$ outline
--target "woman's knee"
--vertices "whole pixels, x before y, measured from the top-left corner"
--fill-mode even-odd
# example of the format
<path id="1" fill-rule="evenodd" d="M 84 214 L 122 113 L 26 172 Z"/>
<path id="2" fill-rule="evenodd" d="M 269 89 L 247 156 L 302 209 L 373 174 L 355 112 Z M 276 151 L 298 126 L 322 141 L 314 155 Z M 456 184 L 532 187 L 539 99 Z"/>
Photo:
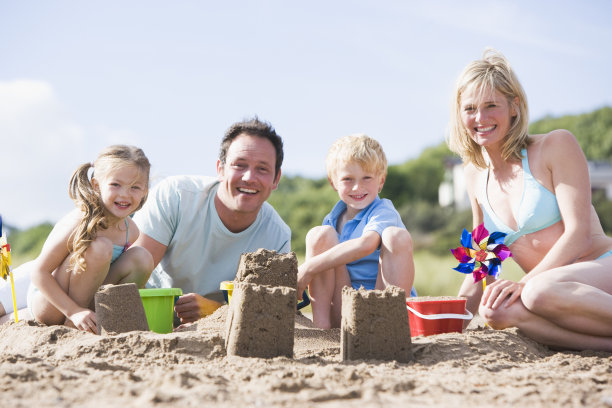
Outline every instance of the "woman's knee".
<path id="1" fill-rule="evenodd" d="M 548 310 L 560 311 L 563 306 L 564 302 L 560 302 L 558 294 L 555 289 L 556 283 L 552 282 L 548 282 L 544 279 L 539 279 L 539 277 L 535 277 L 527 282 L 524 287 L 521 294 L 521 298 L 526 308 L 532 312 L 538 314 L 545 314 Z"/>

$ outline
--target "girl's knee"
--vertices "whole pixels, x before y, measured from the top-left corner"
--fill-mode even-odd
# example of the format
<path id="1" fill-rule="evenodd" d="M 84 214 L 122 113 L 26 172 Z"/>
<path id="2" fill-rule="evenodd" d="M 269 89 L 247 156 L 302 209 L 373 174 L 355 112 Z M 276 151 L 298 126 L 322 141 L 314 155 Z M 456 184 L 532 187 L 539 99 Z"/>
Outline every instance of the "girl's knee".
<path id="1" fill-rule="evenodd" d="M 149 251 L 144 248 L 140 247 L 134 247 L 129 250 L 130 255 L 131 254 L 134 265 L 134 267 L 140 270 L 147 271 L 151 272 L 154 268 L 154 263 L 153 258 Z"/>
<path id="2" fill-rule="evenodd" d="M 113 246 L 112 242 L 108 239 L 104 237 L 99 237 L 92 241 L 90 245 L 86 251 L 84 257 L 86 264 L 88 268 L 92 267 L 96 267 L 110 262 L 112 258 L 113 252 Z"/>

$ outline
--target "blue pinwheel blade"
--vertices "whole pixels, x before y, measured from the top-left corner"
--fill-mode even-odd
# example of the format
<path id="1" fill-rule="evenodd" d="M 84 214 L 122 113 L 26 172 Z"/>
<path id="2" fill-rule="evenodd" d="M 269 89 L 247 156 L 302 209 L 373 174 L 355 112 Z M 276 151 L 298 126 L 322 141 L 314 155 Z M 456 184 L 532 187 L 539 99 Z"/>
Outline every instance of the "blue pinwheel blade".
<path id="1" fill-rule="evenodd" d="M 502 232 L 496 231 L 489 236 L 488 244 L 503 244 L 505 238 L 507 234 Z"/>
<path id="2" fill-rule="evenodd" d="M 489 263 L 489 268 L 488 275 L 492 276 L 496 278 L 498 277 L 501 272 L 501 261 L 498 259 L 492 259 Z"/>
<path id="3" fill-rule="evenodd" d="M 469 232 L 464 228 L 462 233 L 461 240 L 461 245 L 467 248 L 472 248 L 472 234 Z"/>
<path id="4" fill-rule="evenodd" d="M 472 273 L 472 272 L 474 268 L 474 263 L 460 263 L 457 267 L 453 268 L 455 270 L 461 273 L 468 274 Z"/>

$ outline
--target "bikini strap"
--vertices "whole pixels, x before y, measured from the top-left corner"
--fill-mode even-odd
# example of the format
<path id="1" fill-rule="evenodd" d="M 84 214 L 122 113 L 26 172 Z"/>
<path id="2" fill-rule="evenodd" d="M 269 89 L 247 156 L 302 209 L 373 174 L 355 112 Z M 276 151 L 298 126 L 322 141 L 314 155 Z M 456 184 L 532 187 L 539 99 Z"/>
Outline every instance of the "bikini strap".
<path id="1" fill-rule="evenodd" d="M 129 224 L 127 218 L 127 217 L 123 220 L 125 221 L 126 231 L 126 241 L 124 245 L 124 251 L 128 249 L 130 245 L 129 242 Z"/>
<path id="2" fill-rule="evenodd" d="M 525 148 L 524 147 L 521 151 L 521 155 L 523 156 L 522 163 L 523 168 L 523 172 L 531 176 L 532 175 L 530 169 L 527 154 L 527 149 Z"/>

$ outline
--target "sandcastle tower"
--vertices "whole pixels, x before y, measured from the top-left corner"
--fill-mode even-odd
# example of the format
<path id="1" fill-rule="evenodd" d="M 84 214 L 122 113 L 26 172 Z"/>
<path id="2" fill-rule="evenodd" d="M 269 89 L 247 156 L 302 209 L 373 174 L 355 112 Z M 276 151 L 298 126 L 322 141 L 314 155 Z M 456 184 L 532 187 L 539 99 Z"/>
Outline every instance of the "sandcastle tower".
<path id="1" fill-rule="evenodd" d="M 226 320 L 226 346 L 227 354 L 245 357 L 273 358 L 279 356 L 293 357 L 296 293 L 296 289 L 283 286 L 274 287 L 241 282 L 234 284 L 233 294 Z"/>
<path id="2" fill-rule="evenodd" d="M 133 283 L 116 285 L 104 285 L 99 288 L 94 297 L 97 322 L 97 330 L 98 334 L 112 334 L 138 330 L 148 331 L 149 329 L 145 312 L 137 285 Z"/>
<path id="3" fill-rule="evenodd" d="M 235 281 L 240 282 L 256 283 L 260 285 L 277 286 L 287 286 L 293 288 L 297 288 L 297 281 L 298 263 L 295 253 L 278 253 L 274 251 L 264 249 L 260 249 L 254 252 L 241 254 Z"/>
<path id="4" fill-rule="evenodd" d="M 347 287 L 343 287 L 342 296 L 341 345 L 341 352 L 343 360 L 369 359 L 386 360 L 394 360 L 404 363 L 412 360 L 411 337 L 404 289 L 390 285 L 384 291 L 376 290 L 368 291 L 362 288 L 358 290 Z"/>
<path id="5" fill-rule="evenodd" d="M 260 249 L 254 252 L 242 254 L 240 259 L 226 321 L 226 344 L 227 354 L 248 357 L 270 358 L 280 356 L 293 357 L 294 331 L 296 307 L 297 267 L 297 259 L 294 253 L 282 254 L 264 249 Z"/>

